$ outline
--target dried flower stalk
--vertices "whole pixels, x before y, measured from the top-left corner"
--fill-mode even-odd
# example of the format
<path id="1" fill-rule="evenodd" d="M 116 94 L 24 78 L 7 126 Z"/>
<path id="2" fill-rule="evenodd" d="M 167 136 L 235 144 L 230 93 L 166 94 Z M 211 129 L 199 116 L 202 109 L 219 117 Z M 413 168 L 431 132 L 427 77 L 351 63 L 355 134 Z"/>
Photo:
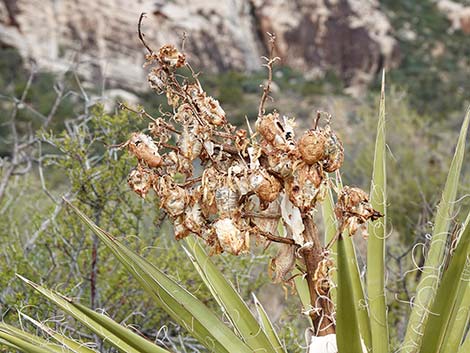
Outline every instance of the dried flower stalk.
<path id="1" fill-rule="evenodd" d="M 317 204 L 323 200 L 329 184 L 327 173 L 337 171 L 343 163 L 344 152 L 341 140 L 328 124 L 319 127 L 319 115 L 313 128 L 296 140 L 294 119 L 282 116 L 277 112 L 266 113 L 264 105 L 269 96 L 274 62 L 274 36 L 271 36 L 272 50 L 269 58 L 265 58 L 268 71 L 268 83 L 264 85 L 254 134 L 230 124 L 224 111 L 217 100 L 206 93 L 183 53 L 171 45 L 165 45 L 155 52 L 146 43 L 140 29 L 143 15 L 139 21 L 139 37 L 148 51 L 146 65 L 151 67 L 148 77 L 149 86 L 158 94 L 165 94 L 172 111 L 155 118 L 144 112 L 121 106 L 150 119 L 147 133 L 135 132 L 122 146 L 137 158 L 138 164 L 129 174 L 128 184 L 137 194 L 144 198 L 153 189 L 160 200 L 160 204 L 173 224 L 176 240 L 193 234 L 204 240 L 214 254 L 225 252 L 238 255 L 248 252 L 253 243 L 279 243 L 281 247 L 271 266 L 274 282 L 286 282 L 297 261 L 304 269 L 310 292 L 312 308 L 309 312 L 317 335 L 333 333 L 335 329 L 334 307 L 330 298 L 330 271 L 332 265 L 325 248 L 320 243 L 313 217 Z M 359 189 L 345 187 L 340 193 L 335 211 L 341 225 L 340 230 L 347 228 L 354 233 L 358 225 L 380 216 L 368 203 L 367 194 Z M 177 71 L 184 67 L 192 74 L 187 78 Z"/>

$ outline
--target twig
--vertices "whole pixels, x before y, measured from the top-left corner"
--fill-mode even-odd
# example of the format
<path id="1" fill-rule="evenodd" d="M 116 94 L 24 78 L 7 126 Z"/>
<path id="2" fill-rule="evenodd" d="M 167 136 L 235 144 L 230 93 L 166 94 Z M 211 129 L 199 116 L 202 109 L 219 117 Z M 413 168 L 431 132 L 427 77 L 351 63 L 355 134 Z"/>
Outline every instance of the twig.
<path id="1" fill-rule="evenodd" d="M 144 39 L 144 35 L 142 31 L 141 30 L 143 18 L 145 17 L 146 13 L 141 13 L 138 23 L 138 35 L 140 40 L 144 46 L 148 51 L 151 56 L 154 52 L 147 44 Z"/>
<path id="2" fill-rule="evenodd" d="M 244 212 L 243 215 L 243 217 L 263 218 L 274 219 L 278 219 L 282 216 L 279 214 L 264 214 L 253 212 Z"/>
<path id="3" fill-rule="evenodd" d="M 254 225 L 253 229 L 255 232 L 266 238 L 271 241 L 292 245 L 296 245 L 295 241 L 293 239 L 289 238 L 282 237 L 273 235 L 273 234 L 266 232 L 260 229 L 259 227 L 255 226 Z"/>
<path id="4" fill-rule="evenodd" d="M 275 43 L 275 35 L 268 32 L 269 40 L 271 46 L 269 56 L 270 58 L 262 57 L 268 62 L 262 66 L 267 67 L 268 71 L 268 81 L 263 87 L 263 95 L 262 95 L 259 107 L 258 116 L 261 117 L 265 112 L 264 106 L 267 99 L 271 90 L 272 79 L 273 69 L 273 65 L 276 61 L 281 59 L 278 57 L 274 57 Z"/>

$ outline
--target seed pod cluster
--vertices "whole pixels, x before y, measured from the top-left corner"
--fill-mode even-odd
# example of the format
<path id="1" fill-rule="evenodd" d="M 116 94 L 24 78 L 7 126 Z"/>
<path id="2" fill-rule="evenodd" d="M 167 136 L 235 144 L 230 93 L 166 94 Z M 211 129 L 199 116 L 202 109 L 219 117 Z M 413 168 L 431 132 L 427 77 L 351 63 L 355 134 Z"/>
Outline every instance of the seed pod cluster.
<path id="1" fill-rule="evenodd" d="M 344 186 L 342 190 L 339 192 L 338 199 L 335 208 L 335 214 L 341 225 L 341 231 L 347 229 L 350 235 L 352 236 L 362 224 L 369 220 L 373 221 L 383 216 L 380 212 L 376 211 L 369 202 L 369 197 L 367 193 L 361 189 L 354 187 Z"/>
<path id="2" fill-rule="evenodd" d="M 165 94 L 172 111 L 155 118 L 142 111 L 136 112 L 151 119 L 147 132 L 136 132 L 123 144 L 139 163 L 130 173 L 128 180 L 129 186 L 143 198 L 153 189 L 160 201 L 160 205 L 174 225 L 175 236 L 178 240 L 193 233 L 206 241 L 213 253 L 228 252 L 236 255 L 249 251 L 251 239 L 266 242 L 285 237 L 284 244 L 272 264 L 276 281 L 284 280 L 295 262 L 295 248 L 303 245 L 303 217 L 313 213 L 317 205 L 323 198 L 328 186 L 328 172 L 332 172 L 341 167 L 343 160 L 343 147 L 340 140 L 328 124 L 307 131 L 299 139 L 295 138 L 295 121 L 276 112 L 266 113 L 261 108 L 255 124 L 255 132 L 237 128 L 229 123 L 225 113 L 218 101 L 204 91 L 196 75 L 184 77 L 178 69 L 183 67 L 192 72 L 186 61 L 186 56 L 169 44 L 147 55 L 147 65 L 152 65 L 148 78 L 149 86 L 159 94 Z M 373 216 L 366 214 L 372 210 L 365 204 L 354 202 L 355 189 L 342 195 L 337 208 L 343 218 L 346 211 L 360 223 Z M 278 229 L 284 229 L 281 236 Z"/>

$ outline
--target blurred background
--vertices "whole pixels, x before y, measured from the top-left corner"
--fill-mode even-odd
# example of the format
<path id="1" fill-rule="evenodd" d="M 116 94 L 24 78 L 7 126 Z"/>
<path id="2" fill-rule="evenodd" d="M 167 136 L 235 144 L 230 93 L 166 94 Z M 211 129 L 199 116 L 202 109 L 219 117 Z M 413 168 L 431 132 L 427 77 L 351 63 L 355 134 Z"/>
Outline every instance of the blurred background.
<path id="1" fill-rule="evenodd" d="M 281 58 L 274 70 L 273 99 L 267 107 L 296 118 L 299 130 L 310 128 L 318 110 L 332 113 L 332 127 L 342 135 L 346 158 L 342 171 L 345 183 L 369 189 L 371 174 L 381 72 L 385 68 L 389 151 L 389 208 L 392 220 L 387 253 L 390 318 L 393 342 L 403 336 L 409 305 L 423 259 L 422 248 L 415 244 L 425 244 L 446 174 L 462 119 L 470 100 L 470 0 L 293 0 L 178 0 L 160 1 L 100 0 L 0 0 L 0 244 L 0 315 L 14 315 L 14 307 L 42 320 L 51 318 L 60 329 L 98 342 L 103 352 L 110 348 L 34 296 L 15 279 L 16 272 L 75 297 L 93 308 L 100 308 L 122 322 L 175 350 L 185 346 L 188 352 L 204 351 L 150 302 L 124 270 L 72 214 L 63 207 L 62 196 L 69 198 L 105 229 L 126 240 L 127 244 L 175 277 L 202 298 L 207 297 L 206 289 L 194 278 L 192 265 L 183 261 L 182 247 L 172 239 L 171 230 L 153 197 L 141 200 L 127 188 L 126 177 L 135 161 L 122 152 L 106 147 L 126 141 L 131 132 L 145 128 L 147 121 L 118 109 L 118 101 L 142 107 L 155 116 L 168 109 L 165 98 L 148 90 L 144 56 L 146 52 L 137 35 L 138 16 L 145 11 L 143 30 L 147 43 L 155 50 L 167 42 L 183 48 L 209 94 L 219 99 L 231 122 L 241 125 L 256 119 L 261 88 L 267 76 L 262 57 L 269 54 L 269 33 L 276 34 L 275 54 Z M 258 250 L 244 257 L 221 256 L 214 258 L 248 301 L 252 291 L 263 301 L 289 347 L 302 348 L 307 319 L 299 320 L 298 298 L 270 282 L 267 269 L 272 250 Z M 463 178 L 459 207 L 468 211 L 469 176 Z M 363 257 L 365 241 L 358 235 L 357 246 Z M 469 163 L 464 163 L 464 175 L 469 173 Z M 462 219 L 455 215 L 455 228 Z"/>

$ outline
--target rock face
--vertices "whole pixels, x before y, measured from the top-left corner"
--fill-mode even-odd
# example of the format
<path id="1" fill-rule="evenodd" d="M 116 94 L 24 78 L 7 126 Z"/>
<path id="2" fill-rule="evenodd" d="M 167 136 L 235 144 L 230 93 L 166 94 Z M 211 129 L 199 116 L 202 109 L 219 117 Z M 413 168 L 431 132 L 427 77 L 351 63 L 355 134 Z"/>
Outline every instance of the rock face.
<path id="1" fill-rule="evenodd" d="M 451 23 L 450 31 L 452 32 L 457 30 L 461 30 L 464 33 L 468 35 L 470 34 L 470 6 L 465 6 L 461 4 L 454 1 L 446 0 L 437 0 L 437 7 L 441 12 L 445 14 Z"/>
<path id="2" fill-rule="evenodd" d="M 266 32 L 275 33 L 277 54 L 284 64 L 300 70 L 311 76 L 323 75 L 327 70 L 333 70 L 351 87 L 361 87 L 369 82 L 375 73 L 383 67 L 392 66 L 398 62 L 397 42 L 389 34 L 391 29 L 388 19 L 378 10 L 378 0 L 194 0 L 154 1 L 108 0 L 0 0 L 0 41 L 3 45 L 16 47 L 24 58 L 31 58 L 41 67 L 54 70 L 63 70 L 78 60 L 80 72 L 93 81 L 106 78 L 107 82 L 137 89 L 144 84 L 142 67 L 144 50 L 138 39 L 136 31 L 140 12 L 148 13 L 143 28 L 148 43 L 155 49 L 163 43 L 181 43 L 185 32 L 184 46 L 194 67 L 216 72 L 230 69 L 241 70 L 258 70 L 262 63 L 260 57 L 267 54 L 269 44 Z"/>

